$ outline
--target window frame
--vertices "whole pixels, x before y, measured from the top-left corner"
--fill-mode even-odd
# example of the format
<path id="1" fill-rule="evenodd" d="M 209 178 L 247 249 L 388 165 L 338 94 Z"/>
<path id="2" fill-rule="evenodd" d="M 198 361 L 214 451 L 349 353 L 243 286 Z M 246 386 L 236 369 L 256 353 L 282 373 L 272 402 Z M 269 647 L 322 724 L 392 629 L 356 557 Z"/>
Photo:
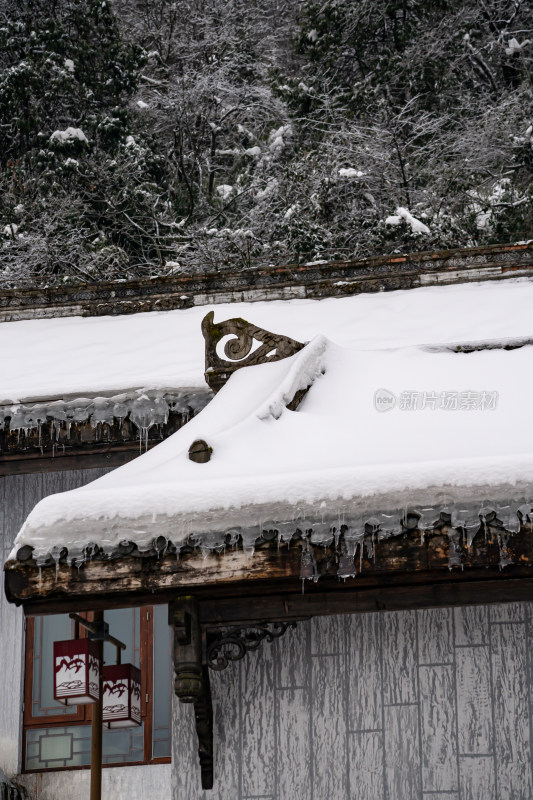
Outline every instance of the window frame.
<path id="1" fill-rule="evenodd" d="M 25 628 L 25 646 L 22 743 L 22 772 L 26 774 L 86 769 L 90 769 L 90 764 L 63 767 L 26 769 L 26 735 L 29 730 L 40 728 L 56 728 L 75 725 L 87 726 L 92 724 L 92 704 L 78 705 L 72 714 L 37 716 L 32 715 L 33 705 L 34 652 L 35 616 L 27 616 Z M 154 624 L 154 606 L 140 606 L 139 638 L 142 700 L 143 744 L 144 760 L 102 764 L 104 768 L 122 767 L 171 763 L 171 757 L 153 757 L 153 704 L 154 694 L 153 690 Z M 86 633 L 82 628 L 80 638 L 85 637 Z M 88 613 L 86 618 L 91 622 L 92 614 Z"/>

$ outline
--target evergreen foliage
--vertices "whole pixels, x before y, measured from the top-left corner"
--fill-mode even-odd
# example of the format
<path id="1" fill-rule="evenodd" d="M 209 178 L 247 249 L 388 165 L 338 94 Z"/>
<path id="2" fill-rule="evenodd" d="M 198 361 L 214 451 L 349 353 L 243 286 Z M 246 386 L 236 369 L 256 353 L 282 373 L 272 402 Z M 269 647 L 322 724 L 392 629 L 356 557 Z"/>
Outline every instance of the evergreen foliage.
<path id="1" fill-rule="evenodd" d="M 266 263 L 360 257 L 383 252 L 444 248 L 516 240 L 533 236 L 533 7 L 518 0 L 229 0 L 6 0 L 0 13 L 0 286 L 131 277 L 185 271 L 252 268 Z"/>

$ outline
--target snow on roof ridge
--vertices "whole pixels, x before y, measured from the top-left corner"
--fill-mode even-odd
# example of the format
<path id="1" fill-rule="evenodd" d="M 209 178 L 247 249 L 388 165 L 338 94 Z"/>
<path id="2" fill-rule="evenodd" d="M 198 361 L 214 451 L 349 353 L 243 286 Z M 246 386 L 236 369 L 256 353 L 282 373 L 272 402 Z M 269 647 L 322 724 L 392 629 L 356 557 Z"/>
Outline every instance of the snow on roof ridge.
<path id="1" fill-rule="evenodd" d="M 265 419 L 271 416 L 275 419 L 279 418 L 285 409 L 292 401 L 299 391 L 308 389 L 320 375 L 324 374 L 325 370 L 324 356 L 330 340 L 320 334 L 312 339 L 300 352 L 295 355 L 294 361 L 287 374 L 279 386 L 274 390 L 270 396 L 257 410 L 256 414 L 259 419 Z"/>

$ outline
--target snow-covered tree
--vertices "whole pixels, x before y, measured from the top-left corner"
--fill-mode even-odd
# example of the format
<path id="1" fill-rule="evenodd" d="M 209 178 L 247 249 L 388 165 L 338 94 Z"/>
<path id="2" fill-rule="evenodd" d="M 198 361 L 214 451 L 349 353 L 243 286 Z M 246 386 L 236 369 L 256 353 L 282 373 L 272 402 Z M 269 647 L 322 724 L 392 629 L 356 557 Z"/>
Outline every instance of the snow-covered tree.
<path id="1" fill-rule="evenodd" d="M 251 268 L 264 263 L 358 257 L 391 251 L 447 247 L 531 238 L 533 205 L 533 8 L 522 0 L 228 0 L 13 0 L 5 0 L 0 17 L 0 281 L 5 285 L 27 282 L 129 277 L 169 272 Z"/>

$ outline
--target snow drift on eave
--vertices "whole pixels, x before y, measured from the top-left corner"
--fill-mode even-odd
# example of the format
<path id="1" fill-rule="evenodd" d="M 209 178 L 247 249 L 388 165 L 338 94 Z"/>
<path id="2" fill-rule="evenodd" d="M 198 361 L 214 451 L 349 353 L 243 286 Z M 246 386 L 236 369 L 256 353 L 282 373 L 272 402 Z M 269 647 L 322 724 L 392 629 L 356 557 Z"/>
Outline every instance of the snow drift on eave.
<path id="1" fill-rule="evenodd" d="M 448 507 L 453 500 L 479 508 L 501 498 L 528 503 L 533 475 L 533 438 L 529 422 L 533 348 L 481 350 L 467 354 L 413 347 L 356 351 L 342 348 L 318 336 L 298 354 L 279 362 L 238 370 L 208 407 L 173 436 L 144 455 L 83 488 L 43 499 L 29 516 L 16 541 L 12 556 L 25 543 L 35 548 L 34 556 L 44 556 L 55 548 L 68 547 L 70 557 L 79 556 L 90 540 L 110 552 L 124 539 L 147 549 L 155 536 L 166 536 L 177 545 L 192 534 L 219 544 L 230 529 L 260 528 L 268 521 L 339 519 L 351 525 L 374 514 L 410 507 Z M 486 408 L 441 409 L 435 406 L 412 411 L 398 404 L 385 414 L 375 408 L 375 393 L 382 388 L 399 398 L 408 393 L 431 396 L 451 392 L 492 396 L 497 400 Z M 188 460 L 188 449 L 195 439 L 203 439 L 214 449 L 210 462 L 201 465 Z M 295 413 L 285 407 L 298 390 L 313 385 Z"/>

